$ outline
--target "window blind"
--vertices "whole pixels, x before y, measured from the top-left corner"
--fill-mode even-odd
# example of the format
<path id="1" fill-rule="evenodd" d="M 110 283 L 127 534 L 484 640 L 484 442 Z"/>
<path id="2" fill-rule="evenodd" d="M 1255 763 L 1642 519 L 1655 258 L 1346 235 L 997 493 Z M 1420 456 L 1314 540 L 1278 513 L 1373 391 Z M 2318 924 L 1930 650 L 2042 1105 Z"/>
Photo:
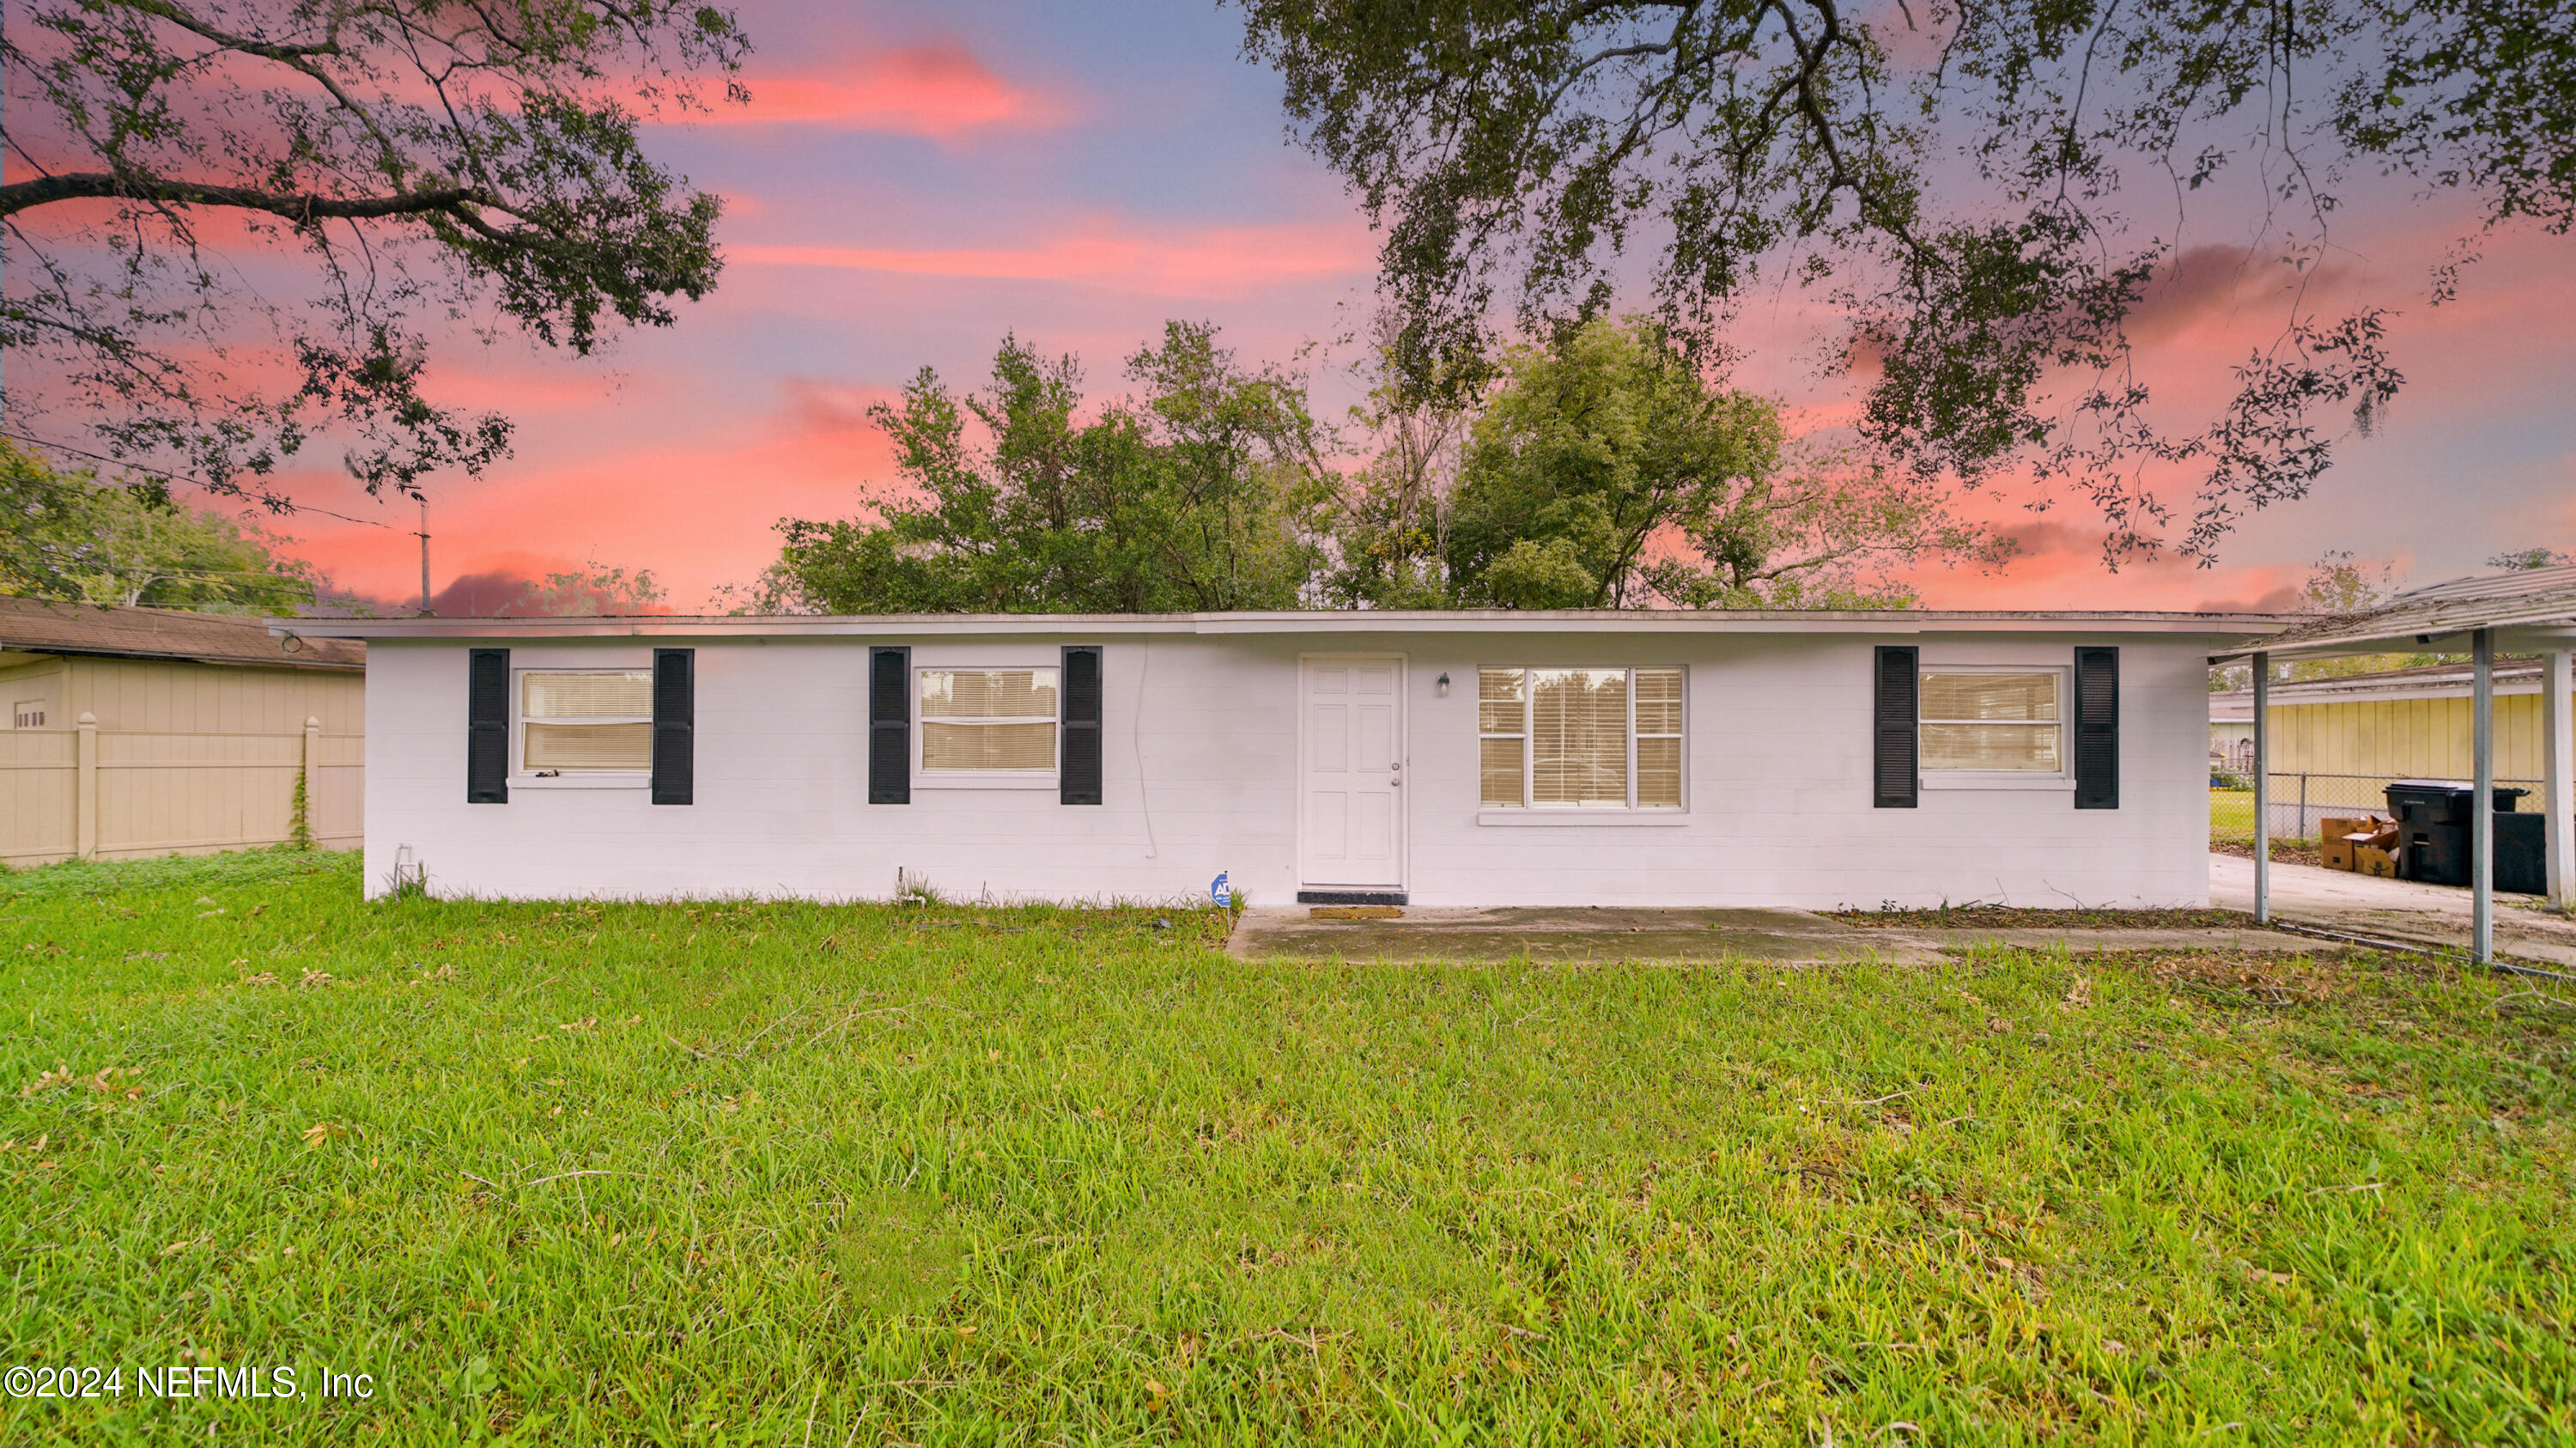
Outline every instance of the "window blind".
<path id="1" fill-rule="evenodd" d="M 528 671 L 520 679 L 521 768 L 530 771 L 648 771 L 652 761 L 653 705 L 651 672 L 643 670 Z"/>
<path id="2" fill-rule="evenodd" d="M 2023 672 L 1947 672 L 1927 670 L 1921 675 L 1921 769 L 2056 773 L 2062 771 L 2061 718 L 2062 674 L 2055 670 Z"/>
<path id="3" fill-rule="evenodd" d="M 1478 707 L 1480 805 L 1489 808 L 1680 808 L 1683 803 L 1683 681 L 1680 669 L 1480 669 Z"/>
<path id="4" fill-rule="evenodd" d="M 1627 714 L 1627 677 L 1624 670 L 1532 670 L 1531 685 L 1531 799 L 1533 804 L 1586 807 L 1628 805 Z"/>

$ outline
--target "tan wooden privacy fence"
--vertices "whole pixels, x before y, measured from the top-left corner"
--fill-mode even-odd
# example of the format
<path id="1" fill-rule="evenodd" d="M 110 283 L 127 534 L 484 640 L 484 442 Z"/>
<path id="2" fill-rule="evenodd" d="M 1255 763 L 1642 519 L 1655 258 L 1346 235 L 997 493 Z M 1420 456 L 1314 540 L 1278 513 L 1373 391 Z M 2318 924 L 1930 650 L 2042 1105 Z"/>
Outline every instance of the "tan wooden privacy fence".
<path id="1" fill-rule="evenodd" d="M 15 867 L 70 858 L 116 859 L 280 844 L 295 837 L 297 783 L 304 783 L 306 827 L 317 847 L 354 848 L 362 838 L 364 736 L 324 734 L 315 718 L 298 734 L 128 732 L 101 730 L 86 713 L 74 729 L 0 731 L 0 859 Z"/>

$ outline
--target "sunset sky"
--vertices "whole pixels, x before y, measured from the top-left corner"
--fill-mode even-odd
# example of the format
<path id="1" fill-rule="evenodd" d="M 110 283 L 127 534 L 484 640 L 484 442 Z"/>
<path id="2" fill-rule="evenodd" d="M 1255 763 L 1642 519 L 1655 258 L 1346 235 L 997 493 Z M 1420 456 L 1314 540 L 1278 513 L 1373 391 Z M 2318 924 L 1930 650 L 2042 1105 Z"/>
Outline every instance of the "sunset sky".
<path id="1" fill-rule="evenodd" d="M 1369 311 L 1374 239 L 1337 180 L 1284 138 L 1277 78 L 1239 59 L 1240 17 L 1200 0 L 818 6 L 759 0 L 741 7 L 757 49 L 748 74 L 755 102 L 711 121 L 654 128 L 656 154 L 727 200 L 720 288 L 670 330 L 629 337 L 602 361 L 462 343 L 444 356 L 448 400 L 505 407 L 521 424 L 517 455 L 484 478 L 432 484 L 435 579 L 597 561 L 655 570 L 683 612 L 774 558 L 778 517 L 848 515 L 860 485 L 890 478 L 886 447 L 863 413 L 924 364 L 973 386 L 1005 331 L 1084 359 L 1095 391 L 1117 390 L 1120 358 L 1174 317 L 1211 319 L 1246 357 L 1275 359 L 1353 328 Z M 2424 279 L 2463 213 L 2418 204 L 2402 184 L 2358 191 L 2320 284 L 2401 309 L 2394 336 L 2410 386 L 2377 437 L 2347 442 L 2343 462 L 2309 500 L 2264 513 L 2231 539 L 2216 570 L 2162 563 L 2106 574 L 2081 504 L 2014 520 L 2029 556 L 2001 577 L 1932 572 L 1919 582 L 1936 606 L 2159 607 L 2274 605 L 2326 548 L 2395 561 L 2415 583 L 2471 571 L 2508 546 L 2576 546 L 2576 335 L 2576 243 L 2523 230 L 2493 235 L 2456 304 L 2429 309 Z M 2205 248 L 2143 328 L 2159 378 L 2221 396 L 2225 368 L 2278 322 L 2277 277 L 2230 261 L 2255 237 L 2220 220 L 2197 221 L 2186 242 Z M 341 585 L 400 600 L 416 586 L 409 508 L 370 502 L 344 479 L 316 470 L 288 480 L 306 502 L 399 522 L 401 531 L 299 519 L 287 530 Z M 1739 379 L 1829 421 L 1845 399 L 1813 382 L 1811 337 L 1795 293 L 1748 313 L 1737 338 L 1753 355 Z M 1337 406 L 1350 389 L 1326 377 L 1318 393 Z"/>

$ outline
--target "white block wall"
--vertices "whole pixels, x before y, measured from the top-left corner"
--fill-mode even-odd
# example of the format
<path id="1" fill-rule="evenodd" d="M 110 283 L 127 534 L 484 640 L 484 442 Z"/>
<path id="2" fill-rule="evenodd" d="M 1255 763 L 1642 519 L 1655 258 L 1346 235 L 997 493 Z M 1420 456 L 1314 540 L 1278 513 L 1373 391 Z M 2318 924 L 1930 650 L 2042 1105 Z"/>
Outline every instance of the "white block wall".
<path id="1" fill-rule="evenodd" d="M 566 788 L 514 779 L 508 804 L 465 803 L 466 641 L 376 640 L 369 650 L 366 866 L 371 894 L 390 888 L 399 856 L 425 869 L 433 894 L 520 898 L 784 896 L 887 899 L 901 872 L 956 898 L 1202 900 L 1219 870 L 1260 904 L 1289 904 L 1296 894 L 1298 658 L 1307 653 L 1395 652 L 1408 659 L 1407 888 L 1415 905 L 1608 904 L 1829 906 L 1989 901 L 2031 906 L 2206 904 L 2207 888 L 2205 640 L 2113 635 L 1413 635 L 678 639 L 514 643 L 513 667 L 647 666 L 652 643 L 697 648 L 695 804 L 653 807 L 644 788 Z M 2078 643 L 2121 647 L 2121 808 L 2077 812 L 2069 790 L 1924 790 L 1916 810 L 1871 808 L 1871 647 L 1882 642 L 1920 646 L 1926 664 L 2069 664 Z M 1686 816 L 1680 825 L 1509 826 L 1479 822 L 1475 743 L 1477 668 L 1678 665 L 1687 669 Z M 1105 645 L 1104 806 L 1063 807 L 1052 790 L 914 788 L 910 805 L 867 804 L 864 673 L 870 643 L 910 644 L 917 667 L 1054 664 L 1061 643 Z"/>

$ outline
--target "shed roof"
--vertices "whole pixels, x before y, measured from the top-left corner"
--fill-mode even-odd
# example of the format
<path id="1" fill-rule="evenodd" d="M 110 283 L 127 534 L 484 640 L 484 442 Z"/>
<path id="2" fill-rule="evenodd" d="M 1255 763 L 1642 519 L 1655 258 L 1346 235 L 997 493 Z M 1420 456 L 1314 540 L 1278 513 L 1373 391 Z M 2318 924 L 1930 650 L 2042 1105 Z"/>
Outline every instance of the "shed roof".
<path id="1" fill-rule="evenodd" d="M 0 596 L 0 650 L 62 655 L 171 659 L 218 664 L 353 670 L 363 670 L 365 645 L 340 635 L 307 635 L 298 620 L 276 620 L 154 608 L 102 606 Z"/>
<path id="2" fill-rule="evenodd" d="M 2274 681 L 2269 688 L 2269 702 L 2274 708 L 2335 703 L 2362 703 L 2401 699 L 2472 697 L 2474 665 L 2464 662 L 2431 664 L 2320 679 Z M 2493 689 L 2498 696 L 2538 693 L 2542 666 L 2535 658 L 2498 658 L 2493 665 Z M 2241 688 L 2210 694 L 2211 723 L 2251 722 L 2252 690 Z"/>
<path id="3" fill-rule="evenodd" d="M 2125 611 L 1797 610 L 1660 610 L 1336 610 L 1109 615 L 1032 614 L 635 616 L 572 618 L 399 618 L 274 620 L 271 626 L 313 638 L 527 640 L 557 638 L 734 636 L 1045 635 L 1500 633 L 1664 634 L 1669 633 L 1814 634 L 2042 633 L 2166 635 L 2229 644 L 2259 639 L 2297 621 L 2296 615 Z"/>

